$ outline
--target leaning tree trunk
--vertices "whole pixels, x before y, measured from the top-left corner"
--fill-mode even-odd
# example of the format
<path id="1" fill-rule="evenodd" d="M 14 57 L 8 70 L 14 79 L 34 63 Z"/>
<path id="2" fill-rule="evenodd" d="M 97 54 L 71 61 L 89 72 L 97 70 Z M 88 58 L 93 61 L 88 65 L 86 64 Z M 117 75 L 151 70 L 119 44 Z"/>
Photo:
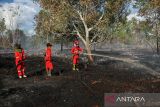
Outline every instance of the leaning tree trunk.
<path id="1" fill-rule="evenodd" d="M 156 32 L 157 42 L 156 46 L 157 44 L 157 54 L 159 54 L 159 41 L 158 30 L 157 23 L 156 25 Z"/>
<path id="2" fill-rule="evenodd" d="M 93 60 L 93 56 L 91 55 L 91 51 L 90 47 L 86 46 L 86 48 L 88 56 L 90 62 L 91 62 L 95 61 Z"/>
<path id="3" fill-rule="evenodd" d="M 91 50 L 89 43 L 89 39 L 87 39 L 85 45 L 88 56 L 89 61 L 92 62 L 94 61 Z"/>

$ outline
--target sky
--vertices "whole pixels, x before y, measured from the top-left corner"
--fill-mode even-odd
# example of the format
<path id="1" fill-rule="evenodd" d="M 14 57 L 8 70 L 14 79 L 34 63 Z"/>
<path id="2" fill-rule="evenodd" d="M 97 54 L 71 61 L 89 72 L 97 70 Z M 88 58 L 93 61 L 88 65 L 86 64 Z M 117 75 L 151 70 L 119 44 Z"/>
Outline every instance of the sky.
<path id="1" fill-rule="evenodd" d="M 7 28 L 10 29 L 14 29 L 18 27 L 19 28 L 23 30 L 24 30 L 27 35 L 33 35 L 35 34 L 34 27 L 35 29 L 35 24 L 36 22 L 34 20 L 35 15 L 39 14 L 40 8 L 39 4 L 35 3 L 34 4 L 32 0 L 0 0 L 0 16 L 1 18 L 5 18 Z M 134 17 L 138 20 L 143 20 L 143 18 L 139 16 L 138 15 L 138 9 L 134 9 L 133 6 L 135 2 L 133 1 L 135 0 L 133 0 L 129 7 L 130 11 L 131 9 L 131 14 L 126 18 L 129 20 L 130 20 Z M 15 12 L 18 12 L 19 15 L 14 15 Z"/>
<path id="2" fill-rule="evenodd" d="M 135 5 L 136 1 L 135 3 L 135 0 L 132 0 L 129 6 L 129 9 L 131 12 L 127 17 L 128 20 L 131 20 L 133 18 L 138 19 L 136 20 L 141 21 L 146 20 L 144 18 L 138 15 L 138 13 L 139 9 L 134 8 L 133 5 Z"/>
<path id="3" fill-rule="evenodd" d="M 17 28 L 17 27 L 23 30 L 24 30 L 27 35 L 31 35 L 35 34 L 34 27 L 35 29 L 35 23 L 34 18 L 36 14 L 37 16 L 38 12 L 39 14 L 40 8 L 39 4 L 31 2 L 33 1 L 31 0 L 0 0 L 0 12 L 1 18 L 5 18 L 7 28 L 9 29 L 13 29 Z M 19 15 L 14 15 L 16 13 Z"/>
<path id="4" fill-rule="evenodd" d="M 0 0 L 1 3 L 5 3 L 6 2 L 11 3 L 15 0 Z"/>

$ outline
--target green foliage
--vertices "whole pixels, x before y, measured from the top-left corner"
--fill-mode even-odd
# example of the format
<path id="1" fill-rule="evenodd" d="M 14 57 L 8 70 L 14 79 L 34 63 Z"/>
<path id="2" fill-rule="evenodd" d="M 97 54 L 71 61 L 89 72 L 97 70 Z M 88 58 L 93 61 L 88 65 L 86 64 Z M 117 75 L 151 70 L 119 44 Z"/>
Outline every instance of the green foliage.
<path id="1" fill-rule="evenodd" d="M 54 0 L 41 0 L 37 1 L 39 2 L 42 8 L 42 9 L 39 14 L 36 18 L 37 23 L 37 27 L 36 28 L 37 34 L 40 34 L 42 31 L 42 35 L 48 35 L 52 32 L 60 32 L 58 33 L 67 32 L 71 32 L 74 30 L 73 23 L 73 21 L 76 25 L 79 31 L 85 39 L 85 29 L 83 24 L 82 21 L 77 13 L 77 11 L 81 12 L 84 18 L 84 20 L 88 28 L 93 27 L 97 22 L 100 16 L 104 13 L 104 17 L 103 18 L 97 25 L 94 29 L 90 34 L 93 34 L 90 38 L 94 38 L 92 37 L 96 35 L 94 35 L 96 33 L 95 30 L 104 34 L 107 35 L 109 26 L 116 26 L 116 23 L 121 22 L 125 23 L 127 14 L 128 14 L 127 9 L 127 7 L 129 0 L 81 0 L 58 0 L 60 1 Z"/>
<path id="2" fill-rule="evenodd" d="M 159 35 L 159 33 L 158 33 L 160 29 L 160 0 L 145 0 L 147 1 L 142 0 L 138 0 L 137 3 L 138 7 L 139 5 L 140 10 L 139 12 L 141 16 L 145 17 L 146 19 L 145 25 L 145 29 L 149 31 L 147 32 L 153 33 L 157 38 Z"/>
<path id="3" fill-rule="evenodd" d="M 2 33 L 6 30 L 5 20 L 4 17 L 1 21 L 0 19 L 0 31 L 2 37 Z"/>

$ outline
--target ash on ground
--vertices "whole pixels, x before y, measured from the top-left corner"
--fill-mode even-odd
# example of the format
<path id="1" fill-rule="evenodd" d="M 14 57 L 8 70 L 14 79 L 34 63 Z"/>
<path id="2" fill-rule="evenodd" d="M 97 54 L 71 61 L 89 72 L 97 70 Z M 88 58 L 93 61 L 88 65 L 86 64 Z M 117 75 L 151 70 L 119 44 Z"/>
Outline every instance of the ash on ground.
<path id="1" fill-rule="evenodd" d="M 79 64 L 80 70 L 79 72 L 73 72 L 72 69 L 71 58 L 53 57 L 54 70 L 50 79 L 46 79 L 46 75 L 44 62 L 43 57 L 33 56 L 28 57 L 26 63 L 26 72 L 29 78 L 18 80 L 17 74 L 14 62 L 14 58 L 10 56 L 1 56 L 0 59 L 0 106 L 3 107 L 65 107 L 102 107 L 104 102 L 104 93 L 134 92 L 139 93 L 160 93 L 160 79 L 158 78 L 159 68 L 160 66 L 157 59 L 160 57 L 154 56 L 149 52 L 144 50 L 139 53 L 135 50 L 131 55 L 126 52 L 114 51 L 96 51 L 95 54 L 100 54 L 106 56 L 104 57 L 95 56 L 95 63 L 91 64 L 81 61 L 80 66 Z"/>

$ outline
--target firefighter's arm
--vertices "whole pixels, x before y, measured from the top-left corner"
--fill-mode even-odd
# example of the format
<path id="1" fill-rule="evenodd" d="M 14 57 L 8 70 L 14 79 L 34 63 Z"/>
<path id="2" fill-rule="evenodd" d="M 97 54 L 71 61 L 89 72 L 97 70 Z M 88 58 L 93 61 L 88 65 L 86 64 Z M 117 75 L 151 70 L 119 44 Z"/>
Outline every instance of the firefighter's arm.
<path id="1" fill-rule="evenodd" d="M 19 57 L 16 57 L 16 60 L 19 64 L 20 62 L 21 61 Z"/>
<path id="2" fill-rule="evenodd" d="M 79 53 L 82 54 L 83 53 L 83 49 L 81 48 L 79 48 Z"/>
<path id="3" fill-rule="evenodd" d="M 51 61 L 52 60 L 51 56 L 49 56 L 47 57 L 46 55 L 45 60 L 47 61 Z"/>
<path id="4" fill-rule="evenodd" d="M 45 61 L 49 60 L 47 58 L 48 55 L 47 54 L 47 48 L 45 51 L 44 57 L 45 55 L 44 59 Z"/>
<path id="5" fill-rule="evenodd" d="M 45 59 L 46 61 L 50 61 L 51 60 L 51 56 L 50 53 L 46 53 Z"/>
<path id="6" fill-rule="evenodd" d="M 73 54 L 75 54 L 74 49 L 73 47 L 71 50 L 72 55 Z"/>
<path id="7" fill-rule="evenodd" d="M 15 60 L 19 63 L 17 64 L 21 63 L 20 57 L 18 53 L 15 53 Z"/>
<path id="8" fill-rule="evenodd" d="M 20 55 L 19 57 L 18 53 L 15 53 L 15 58 L 16 60 L 20 60 Z"/>
<path id="9" fill-rule="evenodd" d="M 51 61 L 51 56 L 48 56 L 47 59 L 49 61 Z"/>
<path id="10" fill-rule="evenodd" d="M 51 55 L 51 51 L 48 51 L 48 60 L 51 61 L 52 60 Z"/>
<path id="11" fill-rule="evenodd" d="M 46 53 L 45 59 L 46 61 L 50 59 L 49 58 L 47 54 Z"/>

